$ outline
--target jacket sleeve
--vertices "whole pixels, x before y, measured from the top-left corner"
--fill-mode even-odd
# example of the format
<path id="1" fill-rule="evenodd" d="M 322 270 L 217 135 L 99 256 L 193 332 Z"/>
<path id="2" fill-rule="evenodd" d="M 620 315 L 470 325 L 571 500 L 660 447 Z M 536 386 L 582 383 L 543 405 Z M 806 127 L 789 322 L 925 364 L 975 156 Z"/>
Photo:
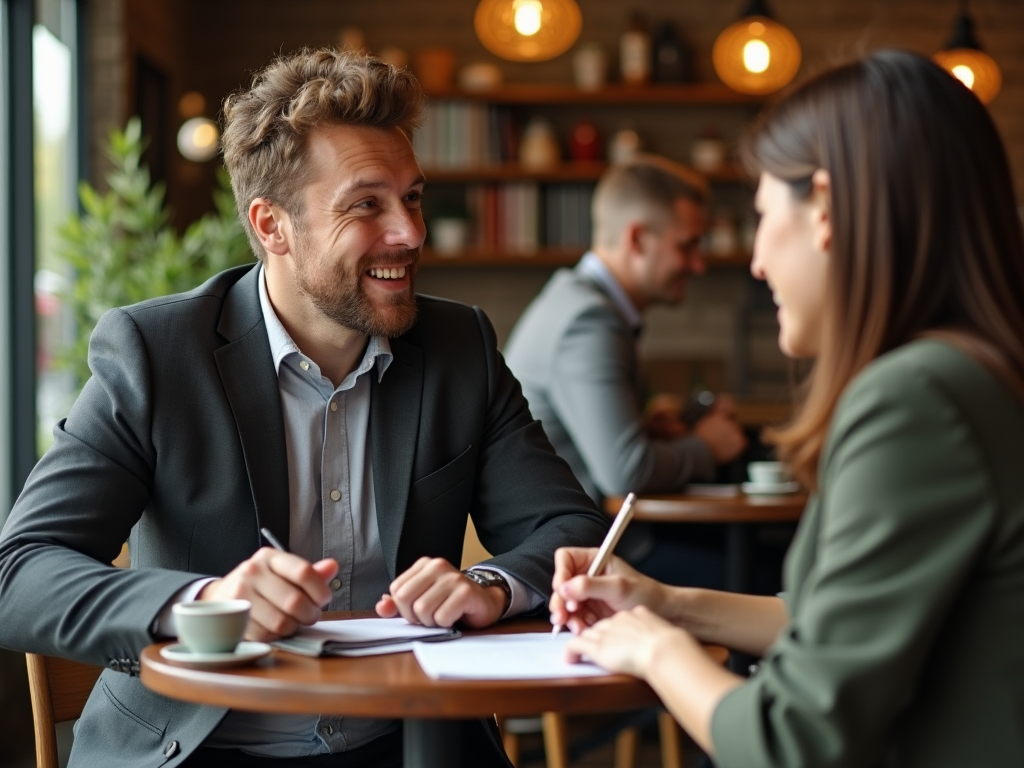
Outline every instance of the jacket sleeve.
<path id="1" fill-rule="evenodd" d="M 149 395 L 151 384 L 146 350 L 132 318 L 121 310 L 112 310 L 102 317 L 90 341 L 89 363 L 93 373 L 67 418 L 54 427 L 54 443 L 31 473 L 0 536 L 0 644 L 10 648 L 71 658 L 88 663 L 105 665 L 112 659 L 133 659 L 152 638 L 150 628 L 163 603 L 197 575 L 160 569 L 120 570 L 110 565 L 149 502 L 155 453 L 150 437 Z"/>
<path id="2" fill-rule="evenodd" d="M 792 619 L 767 653 L 756 676 L 722 700 L 713 714 L 712 733 L 717 765 L 726 768 L 745 766 L 860 766 L 877 764 L 895 722 L 921 687 L 921 672 L 949 610 L 969 579 L 993 527 L 997 503 L 983 451 L 970 424 L 939 383 L 924 370 L 912 369 L 898 377 L 865 376 L 853 384 L 839 405 L 819 475 L 821 492 L 810 514 L 819 516 L 810 540 L 802 530 L 793 548 L 813 548 L 813 564 L 799 584 L 787 584 Z"/>
<path id="3" fill-rule="evenodd" d="M 697 437 L 687 436 L 672 440 L 655 440 L 647 435 L 634 376 L 634 338 L 624 329 L 615 328 L 605 308 L 591 307 L 580 315 L 564 332 L 554 356 L 550 380 L 550 397 L 561 421 L 599 490 L 605 495 L 623 495 L 631 491 L 652 493 L 677 491 L 693 479 L 711 479 L 715 466 L 709 446 Z"/>
<path id="4" fill-rule="evenodd" d="M 502 553 L 486 563 L 506 570 L 546 598 L 550 593 L 554 567 L 554 550 L 563 546 L 599 546 L 608 527 L 608 522 L 583 490 L 567 464 L 553 450 L 539 422 L 532 418 L 518 382 L 510 372 L 497 348 L 494 330 L 483 312 L 476 309 L 487 366 L 487 411 L 472 514 L 482 544 L 491 552 Z"/>

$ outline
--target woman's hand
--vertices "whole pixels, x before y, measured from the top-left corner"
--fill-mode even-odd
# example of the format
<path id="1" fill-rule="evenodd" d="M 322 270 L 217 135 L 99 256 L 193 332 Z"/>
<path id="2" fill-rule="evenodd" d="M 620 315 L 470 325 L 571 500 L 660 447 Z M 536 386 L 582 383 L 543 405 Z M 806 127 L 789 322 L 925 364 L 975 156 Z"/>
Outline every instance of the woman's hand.
<path id="1" fill-rule="evenodd" d="M 662 656 L 665 649 L 672 649 L 696 642 L 686 631 L 674 626 L 643 606 L 638 606 L 629 610 L 622 611 L 587 628 L 577 637 L 571 638 L 567 645 L 567 654 L 569 662 L 576 663 L 584 656 L 600 666 L 610 671 L 623 673 L 646 679 L 650 676 L 658 658 Z"/>
<path id="2" fill-rule="evenodd" d="M 586 575 L 598 551 L 594 548 L 561 548 L 556 551 L 552 596 L 549 602 L 552 623 L 568 626 L 576 635 L 588 626 L 619 611 L 643 605 L 658 613 L 664 598 L 665 586 L 639 573 L 619 558 L 612 557 L 601 576 L 591 577 Z"/>

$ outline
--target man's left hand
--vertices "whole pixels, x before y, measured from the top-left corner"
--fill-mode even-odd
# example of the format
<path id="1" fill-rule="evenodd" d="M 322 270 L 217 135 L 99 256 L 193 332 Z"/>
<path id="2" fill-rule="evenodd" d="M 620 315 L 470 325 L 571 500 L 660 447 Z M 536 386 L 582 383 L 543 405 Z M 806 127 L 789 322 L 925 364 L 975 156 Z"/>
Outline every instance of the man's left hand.
<path id="1" fill-rule="evenodd" d="M 381 617 L 392 618 L 399 614 L 409 622 L 430 627 L 450 627 L 460 621 L 473 628 L 480 628 L 492 625 L 500 618 L 505 608 L 505 593 L 500 587 L 485 587 L 471 580 L 445 559 L 422 557 L 391 583 L 388 594 L 382 596 L 376 605 L 376 611 Z"/>

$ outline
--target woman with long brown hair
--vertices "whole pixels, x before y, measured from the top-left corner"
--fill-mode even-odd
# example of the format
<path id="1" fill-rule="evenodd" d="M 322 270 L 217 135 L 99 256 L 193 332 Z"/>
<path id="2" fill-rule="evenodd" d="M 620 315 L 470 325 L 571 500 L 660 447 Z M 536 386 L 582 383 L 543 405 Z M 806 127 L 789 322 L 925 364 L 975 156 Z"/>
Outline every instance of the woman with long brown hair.
<path id="1" fill-rule="evenodd" d="M 780 348 L 791 357 L 816 359 L 796 420 L 773 435 L 778 451 L 813 492 L 785 566 L 783 596 L 772 598 L 668 587 L 641 576 L 616 559 L 602 577 L 585 577 L 594 550 L 559 550 L 551 618 L 574 629 L 569 653 L 648 680 L 677 719 L 720 766 L 1024 766 L 1024 439 L 1024 241 L 1003 145 L 986 110 L 966 88 L 930 61 L 910 53 L 885 51 L 818 76 L 767 110 L 751 131 L 745 150 L 761 177 L 755 203 L 761 214 L 751 272 L 769 284 L 779 308 Z M 759 670 L 746 681 L 711 663 L 697 641 L 717 643 L 762 657 Z"/>

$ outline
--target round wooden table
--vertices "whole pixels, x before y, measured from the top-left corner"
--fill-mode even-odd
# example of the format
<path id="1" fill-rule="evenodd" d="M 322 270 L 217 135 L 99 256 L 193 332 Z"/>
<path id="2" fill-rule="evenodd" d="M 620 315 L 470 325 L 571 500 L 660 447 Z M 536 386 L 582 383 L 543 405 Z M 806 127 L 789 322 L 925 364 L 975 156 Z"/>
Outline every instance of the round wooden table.
<path id="1" fill-rule="evenodd" d="M 639 521 L 683 523 L 718 523 L 727 524 L 725 584 L 729 591 L 750 592 L 752 588 L 752 576 L 750 566 L 750 524 L 765 523 L 791 523 L 799 520 L 807 503 L 807 494 L 802 492 L 782 495 L 754 495 L 716 496 L 688 493 L 639 495 L 634 507 L 634 519 Z M 621 497 L 608 497 L 605 502 L 605 512 L 612 516 L 619 511 L 623 501 Z"/>
<path id="2" fill-rule="evenodd" d="M 149 645 L 141 654 L 141 680 L 148 688 L 169 697 L 197 703 L 251 711 L 299 714 L 329 714 L 404 719 L 405 768 L 449 768 L 460 765 L 461 740 L 455 718 L 474 718 L 495 715 L 527 715 L 539 712 L 590 713 L 636 709 L 657 705 L 657 697 L 647 684 L 628 676 L 517 681 L 433 680 L 424 674 L 411 652 L 354 658 L 311 658 L 277 650 L 253 666 L 221 670 L 192 669 L 167 661 L 158 653 L 163 644 Z M 541 620 L 505 622 L 482 633 L 505 632 L 550 631 L 550 625 Z M 722 647 L 708 647 L 713 658 L 723 664 L 728 653 Z M 330 618 L 367 617 L 366 612 L 330 616 Z"/>

